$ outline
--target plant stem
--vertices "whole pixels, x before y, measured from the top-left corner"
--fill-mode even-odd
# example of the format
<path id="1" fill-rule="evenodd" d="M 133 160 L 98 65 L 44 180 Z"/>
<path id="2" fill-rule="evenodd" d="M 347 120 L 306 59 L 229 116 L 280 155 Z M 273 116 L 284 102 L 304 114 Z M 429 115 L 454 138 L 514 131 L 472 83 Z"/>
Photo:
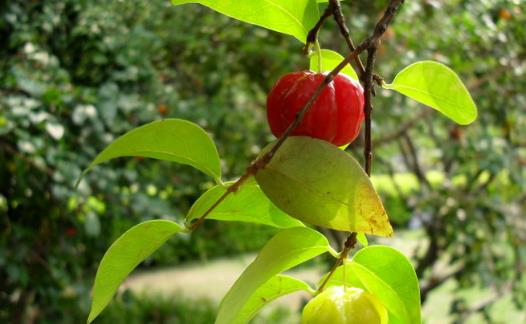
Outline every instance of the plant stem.
<path id="1" fill-rule="evenodd" d="M 391 22 L 397 10 L 403 2 L 403 0 L 390 0 L 389 4 L 380 20 L 376 24 L 373 34 L 359 45 L 358 47 L 367 42 L 367 64 L 361 79 L 364 87 L 365 101 L 364 107 L 365 121 L 365 144 L 364 146 L 365 170 L 368 176 L 371 176 L 372 154 L 371 119 L 372 109 L 372 95 L 374 90 L 373 77 L 373 73 L 376 55 L 376 51 L 381 37 Z M 355 246 L 357 233 L 352 232 L 345 242 L 343 250 L 317 291 L 319 293 L 323 290 L 326 284 L 339 266 L 343 264 L 351 249 Z M 335 3 L 335 6 L 339 4 L 339 1 L 331 0 L 331 3 Z M 345 25 L 343 19 L 338 24 Z M 335 18 L 338 22 L 336 15 Z"/>
<path id="2" fill-rule="evenodd" d="M 342 250 L 338 259 L 337 260 L 333 265 L 328 275 L 327 275 L 322 283 L 317 290 L 318 293 L 322 291 L 338 267 L 343 264 L 344 260 L 348 257 L 349 252 L 353 249 L 357 241 L 356 239 L 357 233 L 353 232 L 352 232 L 345 241 L 343 250 Z"/>
<path id="3" fill-rule="evenodd" d="M 325 77 L 321 83 L 319 84 L 301 110 L 296 114 L 294 119 L 285 132 L 268 152 L 249 165 L 244 173 L 206 212 L 193 223 L 189 227 L 190 230 L 196 230 L 204 221 L 211 211 L 215 208 L 230 194 L 238 190 L 242 183 L 262 169 L 269 163 L 276 152 L 282 145 L 283 143 L 299 125 L 307 112 L 324 89 L 343 68 L 352 60 L 369 46 L 369 42 L 366 40 L 356 48 L 356 50 L 352 52 L 330 72 Z"/>
<path id="4" fill-rule="evenodd" d="M 318 63 L 318 73 L 322 73 L 323 72 L 322 59 L 321 47 L 318 40 L 316 38 L 315 44 L 317 57 Z"/>
<path id="5" fill-rule="evenodd" d="M 269 151 L 249 165 L 243 175 L 200 217 L 195 222 L 190 225 L 189 229 L 193 231 L 197 229 L 204 221 L 209 214 L 230 194 L 237 191 L 242 184 L 251 176 L 255 175 L 258 171 L 264 168 L 271 160 L 277 151 L 285 141 L 299 125 L 308 111 L 315 101 L 320 95 L 324 89 L 343 68 L 352 61 L 356 59 L 362 52 L 366 50 L 370 53 L 369 49 L 374 47 L 373 56 L 374 56 L 379 40 L 392 20 L 398 8 L 403 2 L 403 0 L 390 0 L 389 4 L 382 17 L 377 23 L 373 34 L 362 42 L 341 61 L 333 70 L 329 72 L 318 86 L 302 108 L 296 115 L 292 123 Z M 330 16 L 329 6 L 313 29 L 308 33 L 315 36 L 326 18 Z M 374 58 L 372 58 L 369 71 L 366 67 L 366 72 L 370 71 L 369 79 L 372 80 L 372 70 L 374 66 Z M 347 241 L 353 236 L 357 234 L 352 232 Z M 368 84 L 364 84 L 366 91 Z M 372 81 L 369 86 L 372 88 Z M 342 259 L 341 252 L 340 259 Z"/>

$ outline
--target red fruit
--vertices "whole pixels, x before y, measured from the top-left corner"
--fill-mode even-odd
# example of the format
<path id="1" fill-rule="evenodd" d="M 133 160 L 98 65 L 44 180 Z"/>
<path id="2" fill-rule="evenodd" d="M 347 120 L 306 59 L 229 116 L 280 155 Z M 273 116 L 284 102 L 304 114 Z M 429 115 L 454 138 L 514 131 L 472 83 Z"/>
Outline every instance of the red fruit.
<path id="1" fill-rule="evenodd" d="M 77 234 L 76 228 L 72 227 L 67 227 L 65 230 L 65 235 L 69 237 L 72 237 L 76 236 L 76 232 Z"/>
<path id="2" fill-rule="evenodd" d="M 302 121 L 291 135 L 308 136 L 324 140 L 338 146 L 350 143 L 358 136 L 361 124 L 364 118 L 363 108 L 364 104 L 363 89 L 359 83 L 344 75 L 338 74 L 330 84 L 326 86 L 305 115 Z M 325 75 L 308 71 L 301 71 L 288 74 L 279 79 L 267 97 L 267 118 L 272 132 L 276 137 L 280 138 L 293 121 L 297 113 L 302 109 L 317 87 L 324 79 Z"/>

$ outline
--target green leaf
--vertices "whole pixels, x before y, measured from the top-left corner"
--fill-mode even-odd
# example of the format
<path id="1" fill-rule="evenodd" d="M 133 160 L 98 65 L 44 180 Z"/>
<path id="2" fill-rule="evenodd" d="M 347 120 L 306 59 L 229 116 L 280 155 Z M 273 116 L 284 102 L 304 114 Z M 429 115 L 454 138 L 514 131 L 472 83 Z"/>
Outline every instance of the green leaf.
<path id="1" fill-rule="evenodd" d="M 308 137 L 293 136 L 287 139 L 267 166 L 256 174 L 256 179 L 263 191 L 275 205 L 291 216 L 307 223 L 343 231 L 360 232 L 376 235 L 387 236 L 392 235 L 392 228 L 382 204 L 369 179 L 359 164 L 349 155 L 330 143 L 321 140 Z"/>
<path id="2" fill-rule="evenodd" d="M 348 267 L 361 282 L 365 289 L 377 297 L 389 312 L 391 318 L 391 314 L 398 318 L 403 323 L 410 323 L 405 305 L 395 288 L 383 281 L 383 279 L 372 272 L 364 266 L 356 262 L 349 262 Z"/>
<path id="3" fill-rule="evenodd" d="M 280 273 L 330 250 L 331 249 L 327 240 L 323 235 L 312 229 L 305 227 L 297 227 L 284 230 L 274 236 L 263 248 L 258 256 L 244 271 L 224 297 L 221 303 L 216 320 L 216 324 L 230 324 L 238 315 L 242 310 L 245 303 L 256 291 L 260 287 L 274 276 Z"/>
<path id="4" fill-rule="evenodd" d="M 205 173 L 213 177 L 219 182 L 221 174 L 219 156 L 215 145 L 210 137 L 202 128 L 195 124 L 185 120 L 177 119 L 166 119 L 164 120 L 156 121 L 134 129 L 118 138 L 109 145 L 97 156 L 84 173 L 85 174 L 95 166 L 99 164 L 118 157 L 140 156 L 175 162 L 192 166 Z"/>
<path id="5" fill-rule="evenodd" d="M 225 221 L 238 221 L 263 224 L 279 228 L 289 228 L 293 227 L 304 226 L 300 221 L 287 215 L 278 208 L 267 198 L 253 178 L 250 178 L 235 192 L 227 196 L 206 218 Z M 215 203 L 226 191 L 226 187 L 222 185 L 217 185 L 206 192 L 195 202 L 189 211 L 187 217 L 188 222 L 200 217 L 205 213 L 207 209 Z M 229 183 L 225 185 L 230 185 L 233 183 Z"/>
<path id="6" fill-rule="evenodd" d="M 223 14 L 239 20 L 296 37 L 300 42 L 305 42 L 308 31 L 315 25 L 319 18 L 319 13 L 317 3 L 311 0 L 296 0 L 292 1 L 270 0 L 172 0 L 173 5 L 177 5 L 191 3 L 199 3 Z"/>
<path id="7" fill-rule="evenodd" d="M 356 262 L 346 261 L 344 265 L 338 267 L 327 283 L 325 287 L 338 286 L 357 287 L 368 291 L 377 297 L 387 309 L 389 313 L 389 323 L 412 323 L 409 319 L 408 314 L 408 310 L 399 291 L 394 287 L 391 286 L 380 277 L 364 266 Z M 322 278 L 319 284 L 321 284 L 327 275 Z"/>
<path id="8" fill-rule="evenodd" d="M 88 323 L 92 322 L 103 310 L 108 304 L 122 282 L 133 269 L 158 248 L 169 238 L 176 233 L 183 231 L 182 227 L 176 223 L 166 220 L 152 220 L 138 224 L 127 231 L 114 242 L 107 251 L 101 261 L 96 276 L 92 291 L 92 303 L 90 312 L 88 318 Z"/>
<path id="9" fill-rule="evenodd" d="M 331 50 L 323 49 L 321 50 L 322 62 L 322 72 L 329 72 L 332 70 L 340 63 L 344 60 L 344 57 L 338 53 Z M 340 72 L 350 77 L 355 80 L 359 80 L 358 76 L 350 64 L 347 64 Z M 320 71 L 318 64 L 318 56 L 317 52 L 313 52 L 310 58 L 310 71 Z"/>
<path id="10" fill-rule="evenodd" d="M 259 287 L 249 299 L 244 303 L 243 307 L 236 317 L 231 323 L 234 324 L 239 324 L 248 323 L 257 313 L 263 307 L 279 297 L 299 291 L 303 291 L 312 292 L 311 287 L 306 283 L 300 280 L 284 275 L 276 275 Z"/>
<path id="11" fill-rule="evenodd" d="M 383 84 L 384 88 L 397 91 L 417 101 L 437 110 L 457 123 L 463 125 L 471 124 L 477 118 L 477 108 L 468 91 L 456 73 L 445 65 L 434 61 L 421 61 L 408 66 L 398 73 L 394 80 L 391 84 Z"/>
<path id="12" fill-rule="evenodd" d="M 368 244 L 368 240 L 365 234 L 363 233 L 358 233 L 357 236 L 357 240 L 362 246 L 367 247 L 369 243 Z"/>
<path id="13" fill-rule="evenodd" d="M 395 290 L 405 305 L 409 315 L 410 323 L 421 323 L 421 317 L 420 294 L 418 279 L 411 263 L 402 253 L 395 249 L 387 246 L 370 246 L 361 250 L 353 256 L 353 261 L 362 265 L 381 279 Z"/>

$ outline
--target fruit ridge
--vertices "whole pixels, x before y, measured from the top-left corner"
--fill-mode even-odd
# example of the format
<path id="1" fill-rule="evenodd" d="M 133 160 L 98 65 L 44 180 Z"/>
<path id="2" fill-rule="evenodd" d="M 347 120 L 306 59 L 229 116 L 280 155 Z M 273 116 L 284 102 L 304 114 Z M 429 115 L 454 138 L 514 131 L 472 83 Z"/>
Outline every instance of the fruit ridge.
<path id="1" fill-rule="evenodd" d="M 324 89 L 304 116 L 302 121 L 291 135 L 308 136 L 324 140 L 338 146 L 342 146 L 351 142 L 358 136 L 364 117 L 364 100 L 363 89 L 358 82 L 343 74 L 338 74 Z M 297 114 L 304 106 L 317 88 L 325 79 L 325 74 L 308 71 L 301 71 L 287 74 L 278 80 L 267 97 L 267 119 L 272 132 L 278 138 L 282 136 Z"/>

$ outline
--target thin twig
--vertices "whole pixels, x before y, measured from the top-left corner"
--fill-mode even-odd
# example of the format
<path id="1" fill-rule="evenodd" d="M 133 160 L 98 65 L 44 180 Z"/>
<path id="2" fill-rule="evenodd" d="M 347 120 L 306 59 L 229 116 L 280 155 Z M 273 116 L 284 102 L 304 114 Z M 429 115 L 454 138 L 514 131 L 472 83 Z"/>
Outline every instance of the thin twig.
<path id="1" fill-rule="evenodd" d="M 323 291 L 324 288 L 338 267 L 343 264 L 344 260 L 348 257 L 349 252 L 353 249 L 357 242 L 356 235 L 357 237 L 357 233 L 353 232 L 352 232 L 345 241 L 343 250 L 341 252 L 338 259 L 337 260 L 333 265 L 329 273 L 325 278 L 321 285 L 319 287 L 317 291 L 319 292 Z"/>
<path id="2" fill-rule="evenodd" d="M 372 75 L 376 54 L 376 43 L 375 46 L 368 49 L 368 53 L 366 70 L 364 78 L 364 87 L 365 103 L 364 107 L 365 119 L 365 142 L 364 149 L 365 171 L 369 177 L 371 175 L 372 157 L 372 139 L 371 132 L 372 108 L 373 110 L 372 101 L 372 89 L 373 91 Z"/>
<path id="3" fill-rule="evenodd" d="M 373 146 L 380 146 L 390 142 L 397 139 L 401 137 L 418 122 L 419 122 L 424 118 L 432 113 L 432 110 L 428 109 L 423 110 L 412 118 L 408 120 L 404 123 L 396 130 L 386 135 L 376 139 L 373 139 Z"/>
<path id="4" fill-rule="evenodd" d="M 345 22 L 345 18 L 344 18 L 341 5 L 339 0 L 329 0 L 329 8 L 331 8 L 333 16 L 339 28 L 341 34 L 345 40 L 350 51 L 355 51 L 355 46 L 350 34 L 349 30 Z M 354 60 L 359 72 L 360 78 L 364 78 L 363 77 L 365 73 L 365 68 L 359 56 Z"/>
<path id="5" fill-rule="evenodd" d="M 358 47 L 359 48 L 365 44 L 368 52 L 367 63 L 362 81 L 364 86 L 365 102 L 364 106 L 365 120 L 365 143 L 364 147 L 365 165 L 365 171 L 369 177 L 371 173 L 372 155 L 371 122 L 372 105 L 373 79 L 373 73 L 377 48 L 381 37 L 391 22 L 397 10 L 403 2 L 403 0 L 390 0 L 388 6 L 383 15 L 376 25 L 372 36 L 363 41 Z M 357 233 L 352 232 L 348 237 L 344 245 L 344 247 L 337 260 L 326 277 L 324 281 L 317 290 L 317 293 L 321 292 L 338 267 L 342 264 L 347 257 L 350 251 L 356 243 L 356 237 Z"/>
<path id="6" fill-rule="evenodd" d="M 413 170 L 416 176 L 419 180 L 428 189 L 431 190 L 432 188 L 431 184 L 423 171 L 418 158 L 418 154 L 411 138 L 408 134 L 407 132 L 402 135 L 402 138 L 406 144 L 408 149 L 408 151 L 412 159 Z"/>
<path id="7" fill-rule="evenodd" d="M 319 31 L 328 17 L 330 17 L 332 14 L 333 9 L 331 4 L 329 4 L 329 5 L 325 10 L 315 25 L 309 32 L 307 35 L 306 40 L 305 47 L 304 45 L 303 51 L 305 55 L 309 54 L 309 52 L 311 45 L 315 43 L 318 35 Z"/>
<path id="8" fill-rule="evenodd" d="M 258 171 L 262 169 L 269 163 L 276 152 L 282 145 L 283 143 L 299 125 L 310 108 L 325 88 L 346 65 L 358 55 L 370 46 L 371 40 L 367 39 L 363 42 L 330 72 L 325 77 L 321 83 L 319 84 L 303 107 L 296 115 L 294 119 L 285 132 L 268 152 L 256 160 L 248 167 L 243 175 L 231 186 L 227 190 L 215 203 L 206 210 L 204 214 L 191 224 L 189 229 L 193 231 L 199 227 L 210 213 L 229 195 L 237 191 L 241 185 L 243 183 L 251 176 L 255 175 Z"/>
<path id="9" fill-rule="evenodd" d="M 403 2 L 403 0 L 391 0 L 384 14 L 375 27 L 373 35 L 365 40 L 357 46 L 355 50 L 348 54 L 346 58 L 339 63 L 332 71 L 328 73 L 322 82 L 318 86 L 300 111 L 296 115 L 292 123 L 269 151 L 249 165 L 243 175 L 211 206 L 195 222 L 190 225 L 190 230 L 196 230 L 204 221 L 209 214 L 230 194 L 236 192 L 239 188 L 249 177 L 254 175 L 266 166 L 284 142 L 299 125 L 305 115 L 324 89 L 345 66 L 355 59 L 358 55 L 372 47 L 376 48 L 380 38 L 387 28 L 398 8 Z M 375 64 L 373 60 L 371 65 Z M 371 81 L 373 76 L 370 76 Z M 372 85 L 372 81 L 370 83 Z"/>

